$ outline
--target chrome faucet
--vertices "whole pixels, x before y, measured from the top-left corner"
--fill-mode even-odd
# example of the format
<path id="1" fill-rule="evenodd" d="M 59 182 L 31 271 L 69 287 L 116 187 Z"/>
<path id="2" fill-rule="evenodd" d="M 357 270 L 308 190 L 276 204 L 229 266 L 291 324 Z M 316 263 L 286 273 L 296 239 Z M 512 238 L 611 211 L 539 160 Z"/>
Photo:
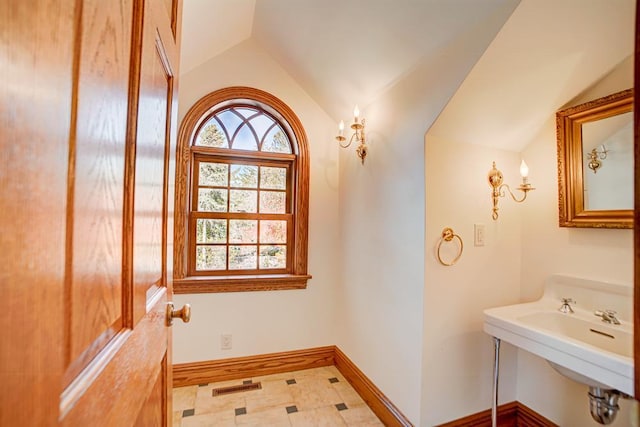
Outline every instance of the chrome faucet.
<path id="1" fill-rule="evenodd" d="M 561 298 L 562 306 L 557 310 L 563 313 L 574 313 L 574 311 L 571 306 L 570 304 L 574 304 L 576 303 L 573 299 L 569 298 Z"/>
<path id="2" fill-rule="evenodd" d="M 606 309 L 608 310 L 596 310 L 594 313 L 595 316 L 601 317 L 603 322 L 611 324 L 620 325 L 620 321 L 617 319 L 616 315 L 616 311 Z"/>

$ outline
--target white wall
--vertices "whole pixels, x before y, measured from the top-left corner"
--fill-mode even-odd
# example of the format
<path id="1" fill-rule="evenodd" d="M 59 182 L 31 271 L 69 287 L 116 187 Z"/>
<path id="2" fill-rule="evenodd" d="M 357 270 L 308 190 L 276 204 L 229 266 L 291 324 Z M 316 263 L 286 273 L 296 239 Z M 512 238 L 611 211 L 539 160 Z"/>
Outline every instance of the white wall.
<path id="1" fill-rule="evenodd" d="M 173 363 L 181 363 L 260 354 L 335 344 L 334 327 L 339 274 L 338 266 L 338 152 L 332 132 L 335 126 L 325 113 L 261 47 L 251 40 L 247 40 L 189 72 L 181 77 L 179 108 L 180 120 L 195 101 L 214 90 L 234 85 L 250 86 L 269 92 L 287 103 L 299 117 L 307 133 L 311 160 L 310 173 L 309 273 L 313 276 L 305 290 L 176 295 L 174 299 L 178 306 L 189 302 L 192 306 L 192 321 L 188 324 L 176 323 L 173 328 Z M 233 350 L 220 351 L 220 336 L 223 332 L 233 334 Z"/>
<path id="2" fill-rule="evenodd" d="M 431 426 L 463 417 L 487 409 L 492 402 L 493 344 L 491 337 L 483 332 L 483 309 L 517 303 L 519 299 L 521 258 L 520 220 L 522 213 L 529 206 L 516 204 L 508 197 L 500 199 L 498 220 L 492 220 L 492 205 L 487 175 L 494 161 L 504 175 L 505 182 L 513 187 L 519 185 L 519 171 L 520 155 L 516 153 L 441 139 L 428 133 L 426 137 L 426 249 L 425 260 L 423 389 L 421 425 Z M 515 401 L 516 387 L 516 349 L 505 343 L 501 350 L 499 403 Z M 435 252 L 444 227 L 451 227 L 464 241 L 464 251 L 455 266 L 446 267 L 439 263 Z M 474 224 L 485 225 L 485 246 L 474 246 Z M 453 259 L 458 246 L 455 241 L 441 245 L 441 253 L 446 261 Z"/>
<path id="3" fill-rule="evenodd" d="M 443 305 L 434 313 L 425 313 L 425 166 L 424 135 L 440 112 L 515 6 L 510 4 L 447 45 L 429 61 L 425 61 L 370 105 L 360 106 L 367 121 L 370 149 L 365 164 L 361 166 L 353 149 L 340 152 L 340 225 L 343 263 L 343 275 L 339 292 L 340 309 L 339 314 L 338 345 L 415 425 L 430 425 L 432 405 L 425 407 L 422 396 L 426 389 L 447 383 L 444 377 L 424 384 L 422 371 L 431 358 L 422 355 L 426 346 L 428 355 L 434 354 L 423 332 L 426 315 L 436 324 L 438 315 L 447 309 Z M 460 389 L 455 394 L 441 399 L 459 400 Z M 431 188 L 438 188 L 439 180 L 426 183 Z"/>
<path id="4" fill-rule="evenodd" d="M 523 155 L 529 164 L 531 181 L 537 189 L 531 196 L 522 215 L 522 254 L 521 293 L 523 302 L 541 297 L 545 277 L 557 273 L 633 285 L 633 230 L 589 229 L 562 228 L 558 226 L 557 181 L 557 163 L 555 121 L 555 111 L 549 111 L 548 121 L 542 130 L 524 150 Z M 591 419 L 588 409 L 587 387 L 568 380 L 558 374 L 542 360 L 521 350 L 518 357 L 518 371 L 517 400 L 562 426 L 577 427 L 599 425 Z M 630 57 L 600 82 L 562 108 L 572 106 L 632 87 L 633 62 Z M 622 410 L 613 426 L 630 426 L 632 418 L 629 401 L 621 401 Z"/>

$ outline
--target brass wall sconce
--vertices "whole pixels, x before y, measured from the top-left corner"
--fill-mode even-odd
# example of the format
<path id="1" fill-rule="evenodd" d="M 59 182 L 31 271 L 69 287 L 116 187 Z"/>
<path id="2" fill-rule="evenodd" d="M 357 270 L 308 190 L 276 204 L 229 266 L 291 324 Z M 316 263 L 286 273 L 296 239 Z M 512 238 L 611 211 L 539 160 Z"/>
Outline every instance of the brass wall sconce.
<path id="1" fill-rule="evenodd" d="M 603 144 L 598 151 L 598 148 L 593 148 L 590 152 L 585 155 L 589 160 L 588 164 L 588 168 L 592 170 L 595 174 L 602 165 L 601 159 L 602 160 L 606 159 L 609 151 Z"/>
<path id="2" fill-rule="evenodd" d="M 506 188 L 514 201 L 521 204 L 526 198 L 528 192 L 535 189 L 528 182 L 528 176 L 529 170 L 523 159 L 520 168 L 520 172 L 523 180 L 521 184 L 517 189 L 523 192 L 523 196 L 521 199 L 517 199 L 507 184 L 503 184 L 503 176 L 501 171 L 496 168 L 495 161 L 487 176 L 489 183 L 492 188 L 492 202 L 493 200 L 492 216 L 493 220 L 498 220 L 498 203 L 499 197 L 504 197 L 505 195 L 504 188 Z"/>
<path id="3" fill-rule="evenodd" d="M 360 112 L 357 104 L 354 109 L 354 122 L 350 126 L 354 131 L 350 138 L 348 143 L 344 144 L 347 138 L 343 135 L 344 129 L 344 121 L 341 120 L 338 127 L 339 131 L 336 139 L 342 148 L 348 148 L 354 141 L 358 144 L 356 148 L 356 153 L 363 165 L 368 149 L 365 140 L 365 119 L 359 120 L 359 116 Z"/>

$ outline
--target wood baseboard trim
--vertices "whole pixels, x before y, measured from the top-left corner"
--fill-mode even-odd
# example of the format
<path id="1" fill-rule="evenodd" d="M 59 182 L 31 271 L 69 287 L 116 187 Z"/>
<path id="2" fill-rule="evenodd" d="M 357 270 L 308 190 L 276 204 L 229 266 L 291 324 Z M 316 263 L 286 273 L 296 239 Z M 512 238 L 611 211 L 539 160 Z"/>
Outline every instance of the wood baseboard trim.
<path id="1" fill-rule="evenodd" d="M 404 415 L 382 392 L 379 388 L 374 385 L 371 381 L 341 350 L 336 347 L 334 360 L 336 367 L 358 393 L 381 421 L 387 426 L 414 426 Z"/>
<path id="2" fill-rule="evenodd" d="M 515 401 L 498 406 L 498 425 L 501 427 L 560 427 L 544 417 L 521 403 Z M 438 427 L 491 427 L 491 410 L 489 409 L 437 426 Z"/>
<path id="3" fill-rule="evenodd" d="M 559 427 L 559 426 L 523 404 L 516 402 L 518 406 L 518 426 L 529 427 Z"/>
<path id="4" fill-rule="evenodd" d="M 372 410 L 386 426 L 414 426 L 402 413 L 343 352 L 335 346 L 327 346 L 303 350 L 266 354 L 261 355 L 173 365 L 173 387 L 178 387 L 245 378 L 334 365 L 353 387 Z"/>
<path id="5" fill-rule="evenodd" d="M 260 376 L 291 371 L 334 365 L 335 345 L 304 350 L 292 351 L 226 359 L 173 365 L 173 387 L 177 387 Z"/>

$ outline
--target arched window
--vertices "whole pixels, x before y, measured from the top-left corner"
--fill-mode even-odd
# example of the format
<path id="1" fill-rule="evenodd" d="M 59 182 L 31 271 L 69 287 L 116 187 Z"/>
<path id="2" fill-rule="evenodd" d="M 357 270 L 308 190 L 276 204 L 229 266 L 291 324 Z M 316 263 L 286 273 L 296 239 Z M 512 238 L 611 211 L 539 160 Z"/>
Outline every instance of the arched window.
<path id="1" fill-rule="evenodd" d="M 214 92 L 197 101 L 183 119 L 179 136 L 176 191 L 176 222 L 174 288 L 176 293 L 260 290 L 305 288 L 307 279 L 307 249 L 309 164 L 306 136 L 300 122 L 290 108 L 276 97 L 260 90 L 244 87 L 231 87 Z"/>

